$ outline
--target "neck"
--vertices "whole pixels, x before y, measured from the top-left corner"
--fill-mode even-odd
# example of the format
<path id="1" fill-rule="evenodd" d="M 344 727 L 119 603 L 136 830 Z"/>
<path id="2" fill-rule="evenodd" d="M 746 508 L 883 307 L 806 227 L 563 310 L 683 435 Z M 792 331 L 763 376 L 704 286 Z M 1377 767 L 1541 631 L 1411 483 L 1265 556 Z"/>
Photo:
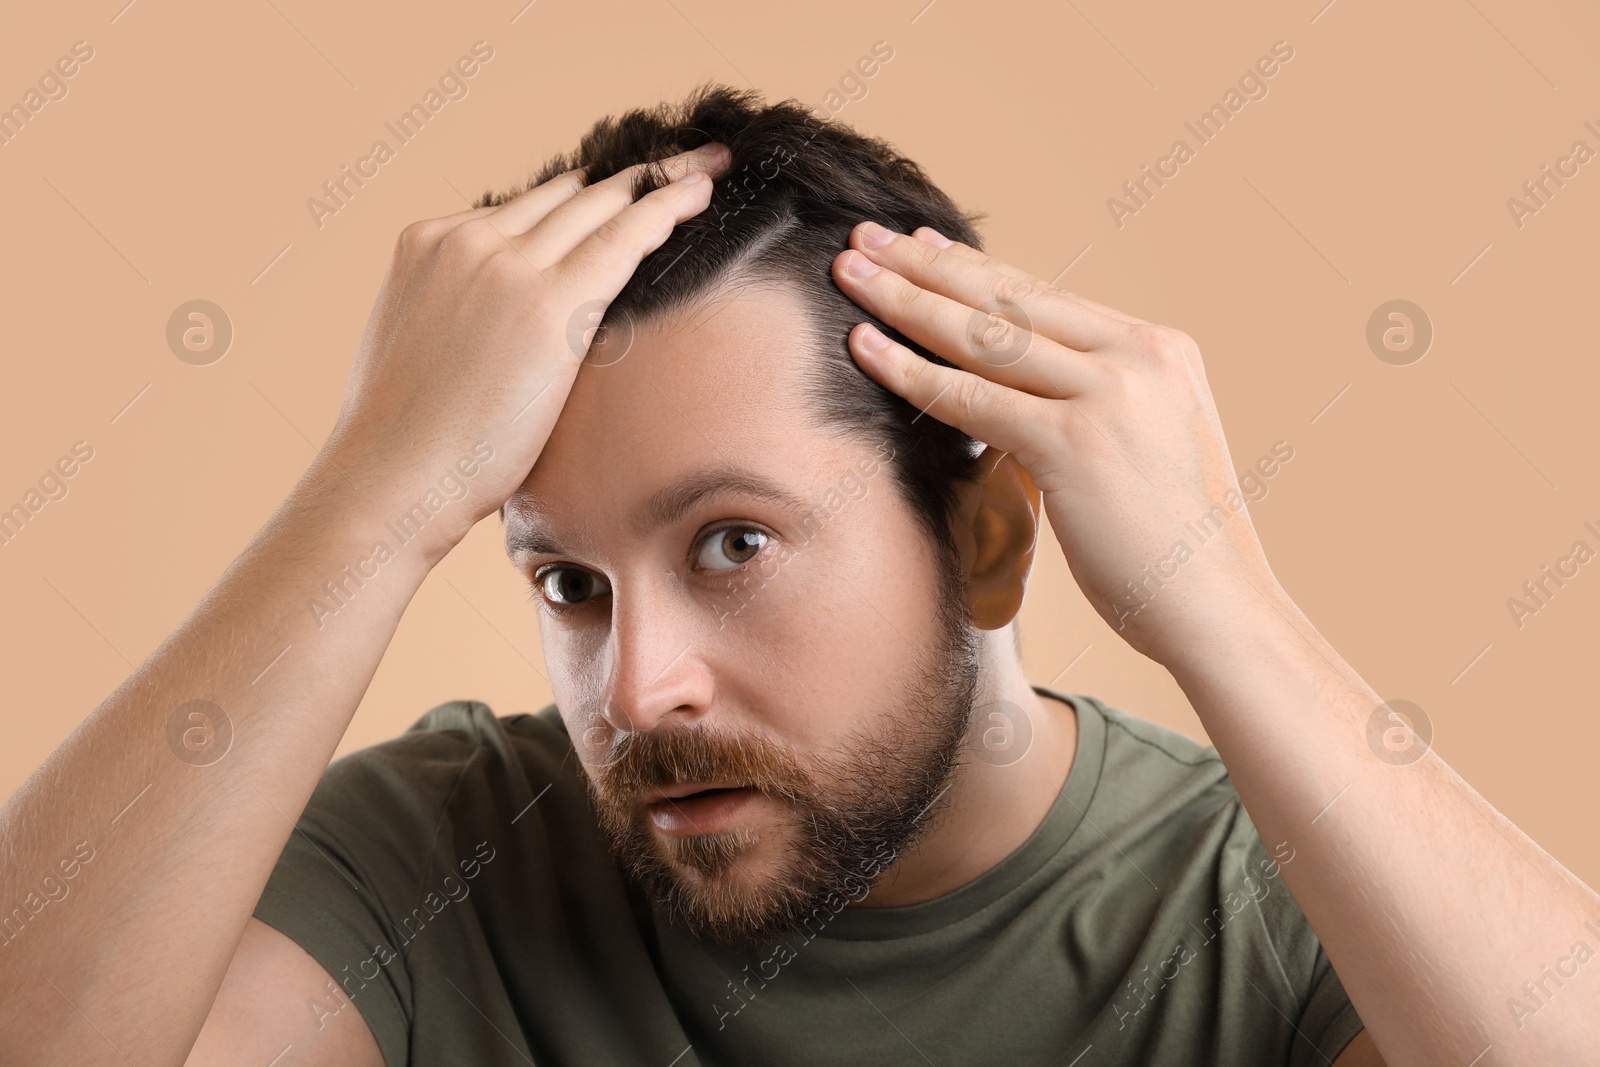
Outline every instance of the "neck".
<path id="1" fill-rule="evenodd" d="M 1064 785 L 1077 748 L 1077 716 L 1070 704 L 1037 694 L 1031 687 L 1016 656 L 1009 628 L 985 632 L 983 658 L 986 665 L 975 698 L 975 711 L 981 715 L 984 705 L 1004 700 L 1022 711 L 1032 732 L 1025 751 L 1018 759 L 1000 749 L 992 759 L 978 758 L 976 743 L 956 771 L 947 790 L 930 810 L 930 825 L 857 906 L 866 907 L 902 906 L 934 899 L 970 883 L 1011 855 L 1040 826 Z M 989 724 L 976 722 L 973 735 L 980 736 Z M 1005 725 L 996 719 L 994 729 L 1003 730 Z"/>

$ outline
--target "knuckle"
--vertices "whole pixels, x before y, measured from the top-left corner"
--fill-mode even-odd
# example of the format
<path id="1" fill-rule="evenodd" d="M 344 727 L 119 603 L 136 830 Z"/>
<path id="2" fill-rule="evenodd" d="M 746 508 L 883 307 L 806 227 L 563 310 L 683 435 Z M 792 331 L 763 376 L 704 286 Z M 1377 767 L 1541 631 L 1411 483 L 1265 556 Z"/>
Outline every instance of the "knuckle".
<path id="1" fill-rule="evenodd" d="M 395 244 L 394 255 L 396 259 L 405 260 L 414 258 L 432 247 L 440 233 L 439 224 L 434 220 L 419 220 L 409 224 L 400 231 Z"/>
<path id="2" fill-rule="evenodd" d="M 439 251 L 462 259 L 475 260 L 488 258 L 490 254 L 505 247 L 505 238 L 487 217 L 478 217 L 461 223 L 450 230 L 439 241 Z"/>
<path id="3" fill-rule="evenodd" d="M 970 417 L 978 412 L 986 386 L 986 381 L 971 373 L 961 375 L 956 381 L 949 393 L 952 406 L 959 417 Z"/>
<path id="4" fill-rule="evenodd" d="M 529 286 L 540 287 L 544 279 L 542 273 L 518 251 L 510 247 L 489 254 L 483 264 L 490 284 L 509 290 L 526 290 Z"/>
<path id="5" fill-rule="evenodd" d="M 1040 296 L 1040 290 L 1032 281 L 1008 275 L 1001 275 L 994 287 L 995 300 L 1003 305 L 1020 306 Z"/>
<path id="6" fill-rule="evenodd" d="M 1142 355 L 1162 362 L 1183 358 L 1187 337 L 1180 331 L 1160 324 L 1144 323 L 1130 325 L 1130 331 L 1136 347 Z"/>
<path id="7" fill-rule="evenodd" d="M 1156 353 L 1158 359 L 1166 365 L 1179 369 L 1184 369 L 1198 362 L 1199 353 L 1198 346 L 1188 334 L 1178 329 L 1166 328 L 1162 338 L 1162 342 Z"/>
<path id="8" fill-rule="evenodd" d="M 622 216 L 618 215 L 610 218 L 597 226 L 593 233 L 594 240 L 605 247 L 626 249 L 630 244 L 628 228 Z"/>
<path id="9" fill-rule="evenodd" d="M 889 282 L 885 296 L 889 306 L 904 315 L 913 316 L 918 314 L 929 304 L 929 294 L 918 286 L 896 276 L 881 272 L 868 281 L 880 281 Z"/>
<path id="10" fill-rule="evenodd" d="M 978 328 L 973 340 L 975 353 L 982 358 L 1009 353 L 1017 346 L 1020 340 L 1020 331 L 1016 325 L 998 314 L 989 313 L 980 317 L 975 324 Z"/>

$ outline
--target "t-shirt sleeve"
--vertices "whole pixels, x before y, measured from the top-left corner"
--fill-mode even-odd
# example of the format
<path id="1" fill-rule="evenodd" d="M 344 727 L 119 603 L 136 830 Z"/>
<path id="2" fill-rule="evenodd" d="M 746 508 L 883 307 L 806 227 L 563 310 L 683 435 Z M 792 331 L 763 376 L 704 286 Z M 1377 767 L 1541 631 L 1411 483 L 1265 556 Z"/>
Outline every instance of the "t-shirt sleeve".
<path id="1" fill-rule="evenodd" d="M 1340 980 L 1326 954 L 1319 945 L 1314 966 L 1310 998 L 1296 1026 L 1307 1040 L 1296 1042 L 1288 1067 L 1326 1067 L 1329 1060 L 1334 1059 L 1364 1027 Z"/>
<path id="2" fill-rule="evenodd" d="M 1290 1021 L 1294 1030 L 1286 1067 L 1326 1067 L 1364 1026 L 1320 942 L 1284 881 L 1282 868 L 1294 862 L 1294 848 L 1286 841 L 1269 847 L 1257 834 L 1241 803 L 1236 811 L 1235 836 L 1228 851 L 1244 859 L 1235 869 L 1243 876 L 1231 888 L 1242 896 L 1259 897 L 1259 918 L 1266 943 L 1276 962 L 1277 981 L 1253 988 L 1254 993 L 1271 1001 L 1273 1009 Z"/>
<path id="3" fill-rule="evenodd" d="M 439 869 L 438 830 L 447 803 L 472 761 L 474 749 L 468 734 L 420 728 L 492 713 L 475 702 L 454 702 L 433 710 L 404 735 L 332 761 L 318 782 L 260 897 L 253 916 L 294 940 L 321 964 L 339 987 L 339 998 L 327 998 L 333 1007 L 353 1005 L 372 1031 L 388 1067 L 403 1067 L 409 1060 L 413 986 L 405 958 L 398 948 L 405 941 L 397 926 L 420 900 L 427 871 Z M 444 857 L 441 864 L 449 868 L 454 858 Z"/>

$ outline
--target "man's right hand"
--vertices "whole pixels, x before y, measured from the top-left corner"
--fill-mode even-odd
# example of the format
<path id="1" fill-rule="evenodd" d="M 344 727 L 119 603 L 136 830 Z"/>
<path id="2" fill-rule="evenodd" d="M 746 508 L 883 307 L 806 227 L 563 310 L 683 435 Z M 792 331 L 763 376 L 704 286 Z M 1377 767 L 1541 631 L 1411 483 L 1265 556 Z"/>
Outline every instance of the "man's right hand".
<path id="1" fill-rule="evenodd" d="M 551 432 L 593 335 L 584 330 L 625 285 L 645 255 L 661 245 L 677 224 L 707 207 L 716 174 L 728 162 L 727 148 L 715 144 L 662 161 L 672 183 L 635 200 L 632 193 L 637 166 L 585 187 L 581 170 L 568 171 L 500 205 L 410 224 L 402 231 L 360 344 L 339 417 L 322 452 L 345 476 L 397 485 L 434 481 L 479 442 L 489 442 L 494 458 L 470 483 L 466 506 L 451 509 L 429 528 L 424 550 L 435 563 L 482 518 L 499 508 L 526 478 Z"/>

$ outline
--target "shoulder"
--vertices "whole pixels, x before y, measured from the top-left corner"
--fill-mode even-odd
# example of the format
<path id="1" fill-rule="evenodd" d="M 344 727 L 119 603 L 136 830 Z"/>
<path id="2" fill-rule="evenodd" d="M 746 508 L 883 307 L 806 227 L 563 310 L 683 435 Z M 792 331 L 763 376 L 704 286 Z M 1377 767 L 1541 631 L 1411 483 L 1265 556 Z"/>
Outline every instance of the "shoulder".
<path id="1" fill-rule="evenodd" d="M 1203 745 L 1180 732 L 1107 703 L 1099 697 L 1088 694 L 1070 694 L 1072 700 L 1080 706 L 1080 711 L 1090 709 L 1101 717 L 1105 725 L 1107 745 L 1122 754 L 1124 759 L 1150 763 L 1181 775 L 1188 771 L 1197 771 L 1202 775 L 1225 774 L 1220 757 L 1213 747 Z"/>
<path id="2" fill-rule="evenodd" d="M 498 717 L 486 703 L 458 698 L 432 707 L 401 735 L 347 753 L 330 763 L 317 788 L 338 791 L 357 784 L 389 793 L 449 799 L 471 773 L 493 771 L 512 778 L 555 772 L 575 758 L 567 733 L 553 703 L 537 712 Z"/>
<path id="3" fill-rule="evenodd" d="M 1119 827 L 1134 835 L 1176 836 L 1196 832 L 1200 823 L 1228 817 L 1238 806 L 1238 796 L 1227 770 L 1216 751 L 1175 730 L 1112 705 L 1095 695 L 1063 692 L 1078 710 L 1078 755 L 1069 777 L 1083 775 L 1092 791 L 1092 816 L 1101 828 Z"/>
<path id="4" fill-rule="evenodd" d="M 1194 884 L 1201 876 L 1211 892 L 1224 897 L 1232 890 L 1250 887 L 1268 871 L 1276 879 L 1278 866 L 1294 858 L 1290 842 L 1263 842 L 1215 748 L 1086 694 L 1070 694 L 1080 709 L 1080 724 L 1091 713 L 1099 718 L 1103 735 L 1100 770 L 1090 811 L 1101 828 L 1117 827 L 1129 845 L 1151 854 L 1155 866 L 1168 873 L 1173 884 Z"/>
<path id="5" fill-rule="evenodd" d="M 344 763 L 411 763 L 421 767 L 435 764 L 441 767 L 474 759 L 561 758 L 571 747 L 565 727 L 553 703 L 536 712 L 500 716 L 480 700 L 456 699 L 431 707 L 403 733 L 382 742 L 356 750 L 336 760 L 329 768 Z"/>
<path id="6" fill-rule="evenodd" d="M 588 811 L 581 769 L 554 703 L 537 712 L 497 716 L 487 704 L 473 700 L 453 700 L 432 707 L 401 735 L 345 754 L 330 763 L 315 788 L 300 821 L 315 839 L 342 843 L 351 852 L 417 857 L 420 868 L 406 872 L 412 878 L 424 875 L 437 848 L 474 842 L 493 829 L 503 835 L 542 820 L 532 816 L 536 806 L 548 820 L 553 810 L 572 822 L 582 823 Z"/>
<path id="7" fill-rule="evenodd" d="M 593 836 L 583 777 L 554 704 L 534 714 L 498 716 L 482 701 L 456 700 L 432 707 L 402 734 L 337 758 L 326 767 L 272 871 L 254 911 L 255 917 L 303 947 L 358 1005 L 390 1063 L 406 1062 L 413 1049 L 413 1025 L 431 993 L 415 977 L 447 965 L 487 975 L 495 964 L 481 949 L 484 925 L 512 921 L 530 900 L 557 899 L 550 887 L 574 867 L 566 858 L 575 853 L 599 870 L 598 846 L 586 845 L 585 833 Z"/>
<path id="8" fill-rule="evenodd" d="M 1264 840 L 1214 748 L 1088 695 L 1072 694 L 1082 719 L 1097 715 L 1104 729 L 1101 773 L 1087 814 L 1096 829 L 1083 836 L 1099 839 L 1107 866 L 1116 872 L 1125 918 L 1133 921 L 1141 951 L 1153 949 L 1165 989 L 1168 971 L 1200 969 L 1211 974 L 1216 1011 L 1246 1024 L 1265 998 L 1320 1048 L 1337 1048 L 1361 1026 L 1317 937 L 1282 878 L 1282 869 L 1296 860 L 1294 840 Z M 1142 1001 L 1134 1000 L 1120 1009 L 1136 1014 Z"/>

